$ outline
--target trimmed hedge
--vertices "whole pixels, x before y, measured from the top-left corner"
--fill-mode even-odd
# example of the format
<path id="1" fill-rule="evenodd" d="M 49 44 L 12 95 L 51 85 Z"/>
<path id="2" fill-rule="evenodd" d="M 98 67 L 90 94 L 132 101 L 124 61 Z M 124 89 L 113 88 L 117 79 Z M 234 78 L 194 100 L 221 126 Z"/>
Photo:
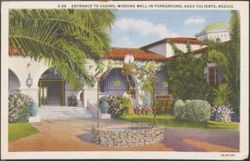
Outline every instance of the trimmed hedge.
<path id="1" fill-rule="evenodd" d="M 174 107 L 174 115 L 179 119 L 184 120 L 186 116 L 186 106 L 184 101 L 180 99 L 179 99 L 175 102 Z"/>
<path id="2" fill-rule="evenodd" d="M 203 100 L 186 100 L 185 102 L 181 100 L 177 100 L 175 103 L 174 108 L 174 113 L 177 118 L 181 120 L 191 121 L 196 122 L 203 122 L 208 121 L 210 117 L 211 107 L 209 103 L 207 101 Z"/>

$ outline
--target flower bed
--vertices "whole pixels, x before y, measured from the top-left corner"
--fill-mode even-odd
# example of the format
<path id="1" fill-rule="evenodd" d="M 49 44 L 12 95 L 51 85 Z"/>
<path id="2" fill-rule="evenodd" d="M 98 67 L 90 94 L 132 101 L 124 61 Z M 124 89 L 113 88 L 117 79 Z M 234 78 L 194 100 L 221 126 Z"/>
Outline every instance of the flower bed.
<path id="1" fill-rule="evenodd" d="M 231 122 L 231 114 L 235 113 L 231 110 L 233 109 L 231 109 L 226 106 L 222 105 L 220 106 L 216 106 L 212 108 L 211 115 L 211 120 L 220 121 L 227 122 Z"/>
<path id="2" fill-rule="evenodd" d="M 152 108 L 148 105 L 146 104 L 142 105 L 138 105 L 134 108 L 134 112 L 137 114 L 144 114 L 142 115 L 152 114 L 153 112 Z"/>
<path id="3" fill-rule="evenodd" d="M 158 143 L 164 140 L 164 135 L 163 137 L 164 131 L 164 127 L 162 126 L 155 126 L 144 124 L 127 124 L 123 125 L 116 125 L 105 127 L 104 127 L 97 129 L 94 128 L 90 131 L 93 135 L 92 142 L 102 146 L 109 146 L 124 147 L 137 146 L 141 146 L 153 144 Z"/>

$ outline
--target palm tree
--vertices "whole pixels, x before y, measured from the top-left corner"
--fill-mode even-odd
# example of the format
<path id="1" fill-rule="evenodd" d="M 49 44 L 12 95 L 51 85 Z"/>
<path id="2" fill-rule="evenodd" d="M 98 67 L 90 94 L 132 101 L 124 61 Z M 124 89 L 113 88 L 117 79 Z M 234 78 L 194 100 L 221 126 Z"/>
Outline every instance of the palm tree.
<path id="1" fill-rule="evenodd" d="M 93 59 L 97 62 L 101 58 L 103 53 L 109 49 L 111 41 L 109 35 L 109 30 L 114 22 L 116 17 L 115 11 L 111 10 L 59 10 L 47 10 L 43 9 L 23 10 L 18 10 L 10 10 L 9 19 L 9 46 L 38 61 L 45 60 L 53 68 L 59 71 L 64 79 L 69 82 L 73 88 L 77 88 L 81 87 L 85 84 L 90 85 L 90 78 L 86 69 L 85 66 L 87 58 Z"/>

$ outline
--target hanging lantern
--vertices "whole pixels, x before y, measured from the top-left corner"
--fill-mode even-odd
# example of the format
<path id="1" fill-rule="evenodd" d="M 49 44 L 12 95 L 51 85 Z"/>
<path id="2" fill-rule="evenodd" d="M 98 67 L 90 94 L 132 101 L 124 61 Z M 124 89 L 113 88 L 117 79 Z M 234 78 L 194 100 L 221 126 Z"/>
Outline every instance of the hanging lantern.
<path id="1" fill-rule="evenodd" d="M 29 73 L 28 76 L 28 77 L 26 81 L 26 85 L 30 88 L 31 87 L 33 83 L 33 79 L 31 77 Z"/>

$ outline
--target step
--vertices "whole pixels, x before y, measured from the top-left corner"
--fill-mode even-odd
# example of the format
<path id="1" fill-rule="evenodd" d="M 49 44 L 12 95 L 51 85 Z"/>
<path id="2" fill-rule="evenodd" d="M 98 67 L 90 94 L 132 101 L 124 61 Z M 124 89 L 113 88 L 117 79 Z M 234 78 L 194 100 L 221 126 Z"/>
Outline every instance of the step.
<path id="1" fill-rule="evenodd" d="M 86 108 L 82 107 L 77 107 L 59 106 L 44 106 L 39 109 L 39 114 L 43 120 L 48 119 L 55 119 L 72 118 L 92 118 L 92 114 Z"/>
<path id="2" fill-rule="evenodd" d="M 56 110 L 58 109 L 51 110 L 47 110 L 41 109 L 38 111 L 43 112 L 68 112 L 66 111 L 73 112 L 90 112 L 88 110 L 84 109 L 72 109 L 62 110 L 64 109 Z"/>
<path id="3" fill-rule="evenodd" d="M 40 120 L 54 119 L 62 119 L 66 118 L 64 119 L 68 118 L 66 119 L 70 118 L 75 119 L 73 118 L 77 119 L 81 119 L 79 118 L 83 119 L 88 118 L 92 118 L 92 116 L 83 116 L 85 117 L 81 116 L 45 116 L 40 118 L 42 119 Z"/>

